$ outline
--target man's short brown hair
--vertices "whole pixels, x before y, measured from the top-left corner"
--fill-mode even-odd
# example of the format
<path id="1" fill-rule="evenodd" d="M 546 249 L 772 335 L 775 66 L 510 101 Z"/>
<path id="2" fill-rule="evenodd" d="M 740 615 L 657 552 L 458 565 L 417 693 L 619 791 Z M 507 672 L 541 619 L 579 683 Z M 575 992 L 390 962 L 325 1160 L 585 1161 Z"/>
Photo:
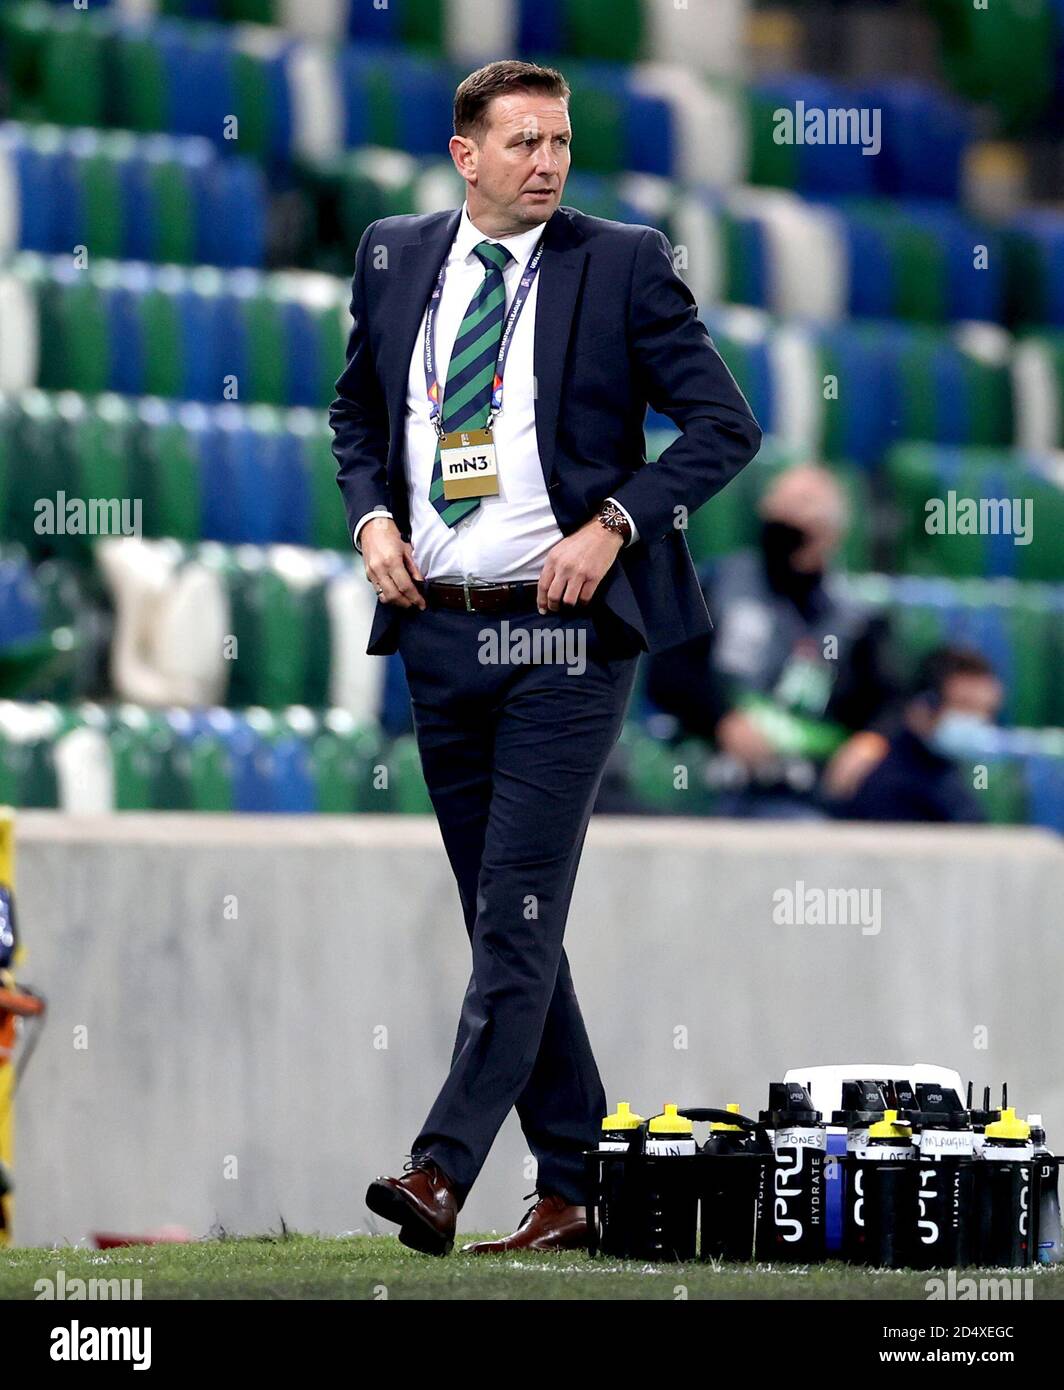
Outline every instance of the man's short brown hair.
<path id="1" fill-rule="evenodd" d="M 517 60 L 501 60 L 487 64 L 467 76 L 457 88 L 454 104 L 454 134 L 476 139 L 479 143 L 487 128 L 487 110 L 494 97 L 520 91 L 532 90 L 569 101 L 570 89 L 563 75 L 555 69 Z"/>

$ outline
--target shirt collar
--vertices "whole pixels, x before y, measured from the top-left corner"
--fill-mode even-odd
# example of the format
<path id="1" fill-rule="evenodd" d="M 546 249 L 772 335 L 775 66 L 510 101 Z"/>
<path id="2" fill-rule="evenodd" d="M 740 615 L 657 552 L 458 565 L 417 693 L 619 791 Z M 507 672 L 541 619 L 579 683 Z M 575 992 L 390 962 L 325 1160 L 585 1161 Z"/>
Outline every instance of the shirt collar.
<path id="1" fill-rule="evenodd" d="M 471 254 L 475 246 L 485 240 L 501 244 L 509 251 L 522 270 L 530 258 L 536 244 L 544 230 L 543 225 L 534 227 L 524 232 L 501 238 L 489 237 L 478 229 L 469 218 L 467 202 L 463 202 L 462 213 L 453 243 L 450 260 L 454 261 L 463 260 Z"/>

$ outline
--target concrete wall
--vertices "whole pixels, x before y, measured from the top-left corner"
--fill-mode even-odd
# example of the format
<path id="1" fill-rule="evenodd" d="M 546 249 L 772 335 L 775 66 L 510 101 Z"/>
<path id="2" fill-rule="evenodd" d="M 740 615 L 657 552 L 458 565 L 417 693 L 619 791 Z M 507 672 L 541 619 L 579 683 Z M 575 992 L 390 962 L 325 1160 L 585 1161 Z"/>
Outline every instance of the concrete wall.
<path id="1" fill-rule="evenodd" d="M 408 818 L 256 818 L 153 815 L 82 819 L 27 812 L 18 821 L 20 917 L 29 954 L 21 974 L 50 997 L 50 1017 L 18 1102 L 16 1240 L 24 1245 L 77 1240 L 95 1229 L 142 1230 L 164 1222 L 253 1233 L 288 1226 L 327 1233 L 374 1229 L 362 1202 L 367 1182 L 378 1172 L 397 1172 L 444 1076 L 469 967 L 468 945 L 435 822 Z M 981 1083 L 1006 1079 L 1018 1108 L 1044 1112 L 1052 1144 L 1064 1145 L 1064 1076 L 1060 1005 L 1064 966 L 1064 849 L 1049 833 L 596 819 L 591 828 L 567 934 L 567 950 L 608 1095 L 651 1115 L 663 1103 L 764 1105 L 767 1083 L 790 1066 L 881 1057 L 946 1064 Z M 464 1229 L 512 1228 L 535 1181 L 515 1116 L 509 1117 L 463 1214 Z M 776 892 L 806 886 L 880 890 L 880 926 L 784 924 Z"/>

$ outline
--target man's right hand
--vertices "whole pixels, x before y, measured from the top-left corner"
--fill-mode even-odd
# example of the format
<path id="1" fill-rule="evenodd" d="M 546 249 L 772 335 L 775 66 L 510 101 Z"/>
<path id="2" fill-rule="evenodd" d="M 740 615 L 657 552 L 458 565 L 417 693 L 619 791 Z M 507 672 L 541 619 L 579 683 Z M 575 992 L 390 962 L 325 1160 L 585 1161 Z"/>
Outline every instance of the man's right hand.
<path id="1" fill-rule="evenodd" d="M 415 581 L 422 582 L 423 577 L 416 563 L 410 543 L 403 540 L 393 519 L 389 517 L 367 520 L 359 534 L 366 577 L 377 590 L 380 601 L 404 608 L 415 607 L 423 610 L 427 606 L 424 598 L 415 586 Z"/>

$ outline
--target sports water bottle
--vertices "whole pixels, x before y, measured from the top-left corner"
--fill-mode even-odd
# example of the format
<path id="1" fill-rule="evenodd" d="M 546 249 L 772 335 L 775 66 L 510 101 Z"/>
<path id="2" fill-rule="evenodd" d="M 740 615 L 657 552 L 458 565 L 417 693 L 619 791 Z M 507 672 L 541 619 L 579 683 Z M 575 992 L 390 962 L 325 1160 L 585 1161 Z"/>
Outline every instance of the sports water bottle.
<path id="1" fill-rule="evenodd" d="M 632 1111 L 627 1101 L 620 1101 L 616 1112 L 602 1119 L 598 1154 L 610 1155 L 595 1162 L 597 1198 L 594 1204 L 595 1219 L 592 1223 L 595 1249 L 617 1258 L 633 1258 L 638 1244 L 637 1222 L 639 1206 L 636 1195 L 639 1183 L 635 1166 L 642 1151 L 645 1132 L 645 1119 Z"/>
<path id="2" fill-rule="evenodd" d="M 760 1115 L 760 1124 L 773 1131 L 773 1161 L 768 1167 L 759 1195 L 757 1225 L 757 1258 L 764 1260 L 783 1260 L 804 1263 L 824 1260 L 825 1246 L 824 1160 L 826 1149 L 826 1128 L 805 1087 L 793 1082 L 770 1083 L 768 1106 Z"/>
<path id="3" fill-rule="evenodd" d="M 1037 1263 L 1049 1265 L 1060 1263 L 1064 1257 L 1059 1199 L 1059 1158 L 1048 1149 L 1041 1115 L 1029 1115 L 1026 1122 L 1030 1125 L 1037 1192 L 1038 1227 L 1037 1232 Z"/>
<path id="4" fill-rule="evenodd" d="M 756 1142 L 755 1134 L 751 1128 L 731 1120 L 712 1120 L 709 1125 L 709 1134 L 701 1149 L 702 1154 L 727 1155 L 749 1152 Z M 725 1108 L 725 1113 L 742 1119 L 738 1103 L 728 1103 Z"/>
<path id="5" fill-rule="evenodd" d="M 691 1118 L 710 1121 L 710 1132 L 700 1151 L 698 1184 L 700 1203 L 700 1258 L 745 1261 L 755 1257 L 758 1194 L 771 1158 L 771 1148 L 766 1131 L 760 1125 L 740 1114 L 737 1103 L 729 1103 L 724 1112 L 711 1110 L 687 1111 Z"/>
<path id="6" fill-rule="evenodd" d="M 914 1268 L 959 1268 L 971 1265 L 974 1251 L 973 1233 L 975 1164 L 974 1137 L 969 1116 L 956 1092 L 936 1085 L 918 1084 L 916 1088 L 917 1107 L 910 1112 L 917 1155 L 917 1183 L 912 1260 Z"/>
<path id="7" fill-rule="evenodd" d="M 987 1124 L 981 1158 L 976 1169 L 976 1205 L 978 1216 L 977 1256 L 979 1264 L 995 1267 L 1020 1268 L 1032 1263 L 1033 1227 L 1037 1216 L 1033 1209 L 1033 1149 L 1030 1126 L 1017 1117 L 1013 1107 L 1003 1106 L 1000 1118 Z"/>
<path id="8" fill-rule="evenodd" d="M 912 1219 L 915 1208 L 915 1152 L 910 1121 L 899 1118 L 895 1110 L 887 1109 L 882 1118 L 868 1126 L 867 1138 L 854 1149 L 852 1200 L 847 1202 L 847 1215 L 852 1229 L 844 1233 L 844 1248 L 853 1262 L 882 1268 L 899 1268 L 909 1264 L 912 1241 Z"/>
<path id="9" fill-rule="evenodd" d="M 840 1165 L 842 1172 L 841 1195 L 841 1258 L 851 1263 L 863 1263 L 865 1258 L 864 1187 L 865 1175 L 857 1160 L 857 1153 L 867 1146 L 870 1125 L 883 1118 L 886 1108 L 885 1098 L 878 1083 L 871 1080 L 845 1079 L 842 1086 L 841 1107 L 832 1113 L 832 1125 L 846 1127 L 846 1151 Z"/>
<path id="10" fill-rule="evenodd" d="M 695 1258 L 697 1242 L 697 1190 L 692 1162 L 696 1149 L 692 1121 L 679 1113 L 675 1103 L 665 1103 L 662 1113 L 649 1120 L 643 1162 L 645 1223 L 643 1239 L 639 1244 L 639 1257 L 652 1260 L 685 1261 Z"/>

